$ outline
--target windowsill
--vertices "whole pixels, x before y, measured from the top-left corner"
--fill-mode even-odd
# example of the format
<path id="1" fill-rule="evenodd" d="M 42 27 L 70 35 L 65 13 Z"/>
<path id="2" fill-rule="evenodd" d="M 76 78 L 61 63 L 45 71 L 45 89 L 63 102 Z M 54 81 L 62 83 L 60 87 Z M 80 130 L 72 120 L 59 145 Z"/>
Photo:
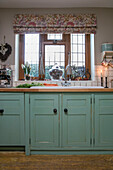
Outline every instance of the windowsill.
<path id="1" fill-rule="evenodd" d="M 57 82 L 63 82 L 66 80 L 33 80 L 34 81 L 28 80 L 20 80 L 16 81 L 13 82 L 17 82 L 32 82 L 30 83 L 35 82 L 45 82 L 43 83 L 47 82 L 51 83 L 50 82 L 52 83 L 53 81 L 54 83 Z M 94 82 L 94 80 L 73 80 L 69 81 L 71 80 L 67 80 L 66 81 L 71 82 Z"/>

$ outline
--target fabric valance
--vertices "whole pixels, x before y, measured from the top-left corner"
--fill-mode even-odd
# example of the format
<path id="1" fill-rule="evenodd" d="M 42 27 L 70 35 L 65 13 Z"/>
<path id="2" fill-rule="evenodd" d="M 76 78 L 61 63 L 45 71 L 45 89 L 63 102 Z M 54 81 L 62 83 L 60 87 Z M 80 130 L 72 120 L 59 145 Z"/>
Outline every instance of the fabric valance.
<path id="1" fill-rule="evenodd" d="M 20 33 L 18 34 L 25 33 L 88 33 L 86 34 L 96 33 L 96 15 L 94 14 L 83 14 L 79 15 L 65 14 L 57 14 L 39 15 L 20 14 L 16 14 L 14 18 L 13 29 L 14 27 L 14 33 Z"/>

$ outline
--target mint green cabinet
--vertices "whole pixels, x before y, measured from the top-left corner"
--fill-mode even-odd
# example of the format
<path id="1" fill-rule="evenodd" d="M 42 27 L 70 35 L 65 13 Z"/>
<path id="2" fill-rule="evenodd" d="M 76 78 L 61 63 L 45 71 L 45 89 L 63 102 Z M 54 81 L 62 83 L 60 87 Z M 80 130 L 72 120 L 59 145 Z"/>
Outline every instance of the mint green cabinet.
<path id="1" fill-rule="evenodd" d="M 100 95 L 96 94 L 95 97 L 95 128 L 94 126 L 95 132 L 95 146 L 98 147 L 113 147 L 113 94 L 107 94 L 103 93 L 105 94 L 98 94 Z"/>
<path id="2" fill-rule="evenodd" d="M 113 93 L 34 93 L 29 94 L 30 102 L 30 121 L 29 119 L 30 125 L 30 131 L 29 135 L 31 139 L 31 143 L 28 144 L 27 150 L 28 150 L 27 154 L 35 152 L 43 153 L 40 151 L 48 151 L 44 153 L 49 153 L 49 151 L 54 152 L 58 152 L 65 151 L 73 153 L 79 151 L 85 151 L 89 152 L 94 151 L 94 152 L 99 151 L 101 152 L 110 151 L 112 152 L 113 148 L 113 135 L 112 131 L 113 127 Z M 55 108 L 58 112 L 53 112 Z"/>
<path id="3" fill-rule="evenodd" d="M 30 97 L 30 127 L 31 149 L 36 150 L 46 149 L 48 150 L 54 148 L 60 149 L 72 147 L 74 149 L 78 147 L 89 147 L 90 145 L 91 131 L 91 107 L 90 103 L 91 99 L 91 95 L 85 94 L 78 94 L 78 95 L 70 93 L 63 94 L 53 93 L 37 93 L 35 94 L 30 94 L 29 99 Z M 68 110 L 66 113 L 66 109 Z"/>
<path id="4" fill-rule="evenodd" d="M 42 148 L 46 148 L 57 147 L 59 143 L 59 123 L 58 119 L 59 113 L 59 109 L 58 102 L 59 102 L 57 94 L 52 94 L 42 93 L 40 94 L 31 94 L 30 97 L 30 120 L 31 138 L 31 146 L 33 147 Z"/>
<path id="5" fill-rule="evenodd" d="M 24 94 L 20 93 L 0 93 L 0 146 L 20 146 L 25 145 L 24 138 Z"/>
<path id="6" fill-rule="evenodd" d="M 26 155 L 45 152 L 45 154 L 50 152 L 59 154 L 61 151 L 68 154 L 69 152 L 73 153 L 85 151 L 89 152 L 93 151 L 96 153 L 97 151 L 101 152 L 109 151 L 109 153 L 113 153 L 113 97 L 113 93 L 78 93 L 80 92 L 72 93 L 61 92 L 57 93 L 53 92 L 50 93 L 44 92 L 34 93 L 0 93 L 0 146 L 25 146 L 26 151 Z"/>
<path id="7" fill-rule="evenodd" d="M 75 148 L 79 146 L 83 147 L 90 146 L 90 136 L 91 118 L 91 105 L 90 103 L 91 95 L 85 94 L 72 94 L 68 93 L 70 94 L 63 94 L 63 98 L 62 102 L 63 102 L 62 112 L 63 116 L 62 125 L 62 134 L 63 132 L 62 143 L 63 147 L 75 147 Z"/>

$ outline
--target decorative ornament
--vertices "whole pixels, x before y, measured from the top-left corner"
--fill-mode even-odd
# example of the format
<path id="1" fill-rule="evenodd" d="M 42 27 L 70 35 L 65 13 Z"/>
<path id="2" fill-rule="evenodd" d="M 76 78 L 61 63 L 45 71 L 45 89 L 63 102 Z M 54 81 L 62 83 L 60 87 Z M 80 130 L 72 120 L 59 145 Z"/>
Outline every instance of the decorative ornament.
<path id="1" fill-rule="evenodd" d="M 69 80 L 71 80 L 72 70 L 70 57 L 70 52 L 68 52 L 68 65 L 66 67 L 66 72 L 65 75 L 66 73 L 69 77 Z M 66 79 L 66 76 L 65 77 Z"/>
<path id="2" fill-rule="evenodd" d="M 12 51 L 12 47 L 7 43 L 5 43 L 5 35 L 4 38 L 4 44 L 1 44 L 0 47 L 0 60 L 4 62 L 5 61 L 6 61 L 9 56 L 10 55 Z"/>
<path id="3" fill-rule="evenodd" d="M 109 66 L 109 62 L 105 59 L 107 58 L 104 58 L 101 63 L 102 66 L 107 67 Z"/>
<path id="4" fill-rule="evenodd" d="M 60 65 L 59 67 L 57 63 L 54 64 L 54 65 L 49 71 L 50 76 L 52 80 L 58 80 L 62 79 L 62 76 L 63 72 L 61 68 L 60 70 Z"/>

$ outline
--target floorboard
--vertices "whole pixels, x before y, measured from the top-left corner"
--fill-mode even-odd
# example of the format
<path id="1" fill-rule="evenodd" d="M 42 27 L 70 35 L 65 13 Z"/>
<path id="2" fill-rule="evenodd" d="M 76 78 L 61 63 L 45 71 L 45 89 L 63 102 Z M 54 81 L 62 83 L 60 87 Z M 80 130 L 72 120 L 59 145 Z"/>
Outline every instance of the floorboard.
<path id="1" fill-rule="evenodd" d="M 72 155 L 34 155 L 26 156 L 24 152 L 0 152 L 0 170 L 113 170 L 113 155 Z"/>

